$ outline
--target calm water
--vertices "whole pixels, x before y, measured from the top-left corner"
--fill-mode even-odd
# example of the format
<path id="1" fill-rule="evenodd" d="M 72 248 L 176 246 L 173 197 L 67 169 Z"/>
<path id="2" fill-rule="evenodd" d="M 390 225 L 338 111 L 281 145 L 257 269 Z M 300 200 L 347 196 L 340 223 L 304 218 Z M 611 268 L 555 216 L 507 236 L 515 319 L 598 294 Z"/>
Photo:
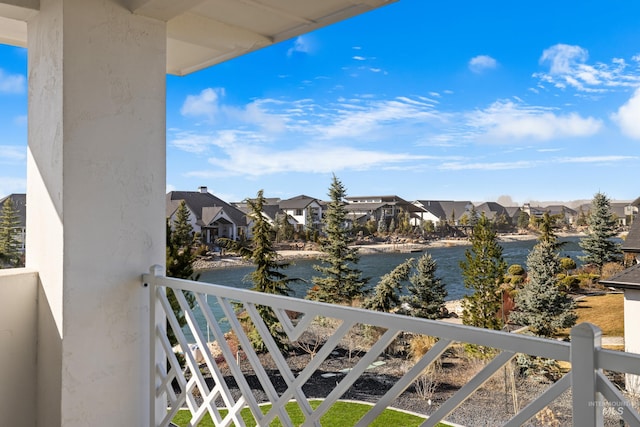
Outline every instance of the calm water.
<path id="1" fill-rule="evenodd" d="M 471 246 L 451 246 L 453 247 L 431 248 L 427 250 L 437 262 L 437 274 L 446 285 L 448 292 L 448 300 L 463 298 L 465 292 L 459 262 L 464 259 L 465 250 Z M 358 266 L 362 271 L 365 277 L 370 277 L 370 287 L 376 286 L 381 276 L 387 273 L 410 257 L 418 258 L 423 253 L 384 253 L 381 254 L 362 255 Z M 249 288 L 253 285 L 246 276 L 255 269 L 249 266 L 218 269 L 201 272 L 200 281 L 240 288 Z M 294 261 L 286 271 L 288 276 L 303 279 L 304 282 L 292 284 L 293 296 L 304 297 L 311 284 L 311 277 L 319 275 L 312 267 L 319 262 L 315 260 L 304 259 Z M 525 267 L 527 254 L 535 244 L 536 240 L 509 242 L 500 243 L 503 247 L 503 256 L 508 265 L 519 264 Z M 560 256 L 569 256 L 579 263 L 578 256 L 582 254 L 578 243 L 580 238 L 574 237 L 559 240 L 566 243 L 561 247 Z M 220 319 L 224 317 L 222 310 L 217 306 L 215 299 L 210 298 L 209 304 L 216 318 Z M 195 315 L 204 333 L 206 329 L 206 323 L 200 310 L 195 310 Z M 185 326 L 185 335 L 190 343 L 196 342 Z M 219 324 L 225 333 L 230 327 L 223 319 Z"/>
<path id="2" fill-rule="evenodd" d="M 459 262 L 464 259 L 465 250 L 471 246 L 451 246 L 453 247 L 431 248 L 427 250 L 437 262 L 437 274 L 447 286 L 449 300 L 462 298 L 465 293 Z M 361 255 L 358 267 L 362 270 L 365 277 L 371 277 L 370 285 L 375 286 L 382 275 L 386 274 L 410 257 L 418 258 L 422 253 L 383 253 L 381 254 Z M 252 285 L 246 276 L 253 271 L 253 267 L 233 267 L 202 272 L 199 281 L 249 289 Z M 304 297 L 310 285 L 312 277 L 319 274 L 311 267 L 319 262 L 316 260 L 303 259 L 294 261 L 286 271 L 287 276 L 303 279 L 305 282 L 291 284 L 295 296 Z M 508 265 L 519 264 L 525 267 L 527 255 L 537 240 L 528 241 L 502 242 L 503 256 Z M 560 249 L 561 256 L 570 256 L 579 263 L 578 258 L 582 253 L 578 243 L 579 237 L 570 237 L 559 240 L 566 243 Z"/>

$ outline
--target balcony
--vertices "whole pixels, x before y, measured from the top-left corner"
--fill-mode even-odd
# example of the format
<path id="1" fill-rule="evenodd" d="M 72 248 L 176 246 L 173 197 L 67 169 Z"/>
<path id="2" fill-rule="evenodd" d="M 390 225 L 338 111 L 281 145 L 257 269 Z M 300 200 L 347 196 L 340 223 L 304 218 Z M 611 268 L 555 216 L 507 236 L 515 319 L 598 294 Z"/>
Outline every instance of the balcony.
<path id="1" fill-rule="evenodd" d="M 620 419 L 632 426 L 640 426 L 640 417 L 624 391 L 612 382 L 608 373 L 640 375 L 640 355 L 602 349 L 600 331 L 591 324 L 580 324 L 571 331 L 571 343 L 402 316 L 264 294 L 222 286 L 163 277 L 159 267 L 143 277 L 143 286 L 148 288 L 151 300 L 150 325 L 153 336 L 150 348 L 150 361 L 156 407 L 168 406 L 168 412 L 156 412 L 154 425 L 167 426 L 180 408 L 191 412 L 192 425 L 196 425 L 207 413 L 219 425 L 244 425 L 239 412 L 248 407 L 258 425 L 268 425 L 276 419 L 286 426 L 294 425 L 283 405 L 294 399 L 304 414 L 304 425 L 319 426 L 323 415 L 388 351 L 400 335 L 419 334 L 437 338 L 430 350 L 387 387 L 356 425 L 367 426 L 416 381 L 425 370 L 453 346 L 463 343 L 493 348 L 492 356 L 476 374 L 446 400 L 430 408 L 425 400 L 425 412 L 430 417 L 421 425 L 432 426 L 444 421 L 472 395 L 520 354 L 555 360 L 567 366 L 566 373 L 535 398 L 523 404 L 500 423 L 506 426 L 525 425 L 564 393 L 570 393 L 569 420 L 576 426 L 622 425 Z M 335 325 L 331 333 L 324 336 L 306 367 L 301 370 L 290 368 L 258 313 L 257 306 L 269 306 L 277 316 L 290 341 L 295 344 L 314 321 Z M 378 331 L 369 349 L 347 369 L 336 373 L 326 373 L 321 367 L 348 338 L 350 332 L 363 330 Z M 247 313 L 261 336 L 277 369 L 266 369 L 253 349 L 238 317 L 237 312 Z M 307 382 L 318 378 L 318 371 L 324 372 L 337 384 L 316 409 L 312 408 L 304 390 Z M 166 296 L 169 287 L 174 291 L 187 320 L 186 335 L 179 326 Z M 174 331 L 184 352 L 185 366 L 181 367 L 168 340 L 165 325 Z M 272 407 L 263 414 L 258 399 L 246 376 L 248 372 L 258 380 L 261 394 Z M 193 309 L 189 307 L 183 292 L 193 292 L 196 301 Z M 224 334 L 229 328 L 237 338 L 237 345 L 230 345 Z M 210 350 L 208 335 L 217 343 L 215 355 Z M 465 425 L 476 425 L 477 420 L 468 419 Z M 221 415 L 221 407 L 228 411 Z"/>

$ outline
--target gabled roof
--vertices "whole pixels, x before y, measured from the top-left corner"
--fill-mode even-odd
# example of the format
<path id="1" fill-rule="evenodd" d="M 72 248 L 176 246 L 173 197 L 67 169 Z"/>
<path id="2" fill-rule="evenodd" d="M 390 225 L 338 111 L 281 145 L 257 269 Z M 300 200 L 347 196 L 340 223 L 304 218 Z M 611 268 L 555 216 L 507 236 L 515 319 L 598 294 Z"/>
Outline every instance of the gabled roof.
<path id="1" fill-rule="evenodd" d="M 518 217 L 522 211 L 522 209 L 518 206 L 506 206 L 508 207 L 504 207 L 506 211 L 508 216 L 514 219 L 517 219 L 517 215 Z"/>
<path id="2" fill-rule="evenodd" d="M 205 210 L 205 208 L 216 208 L 223 209 L 226 214 L 231 218 L 236 225 L 241 226 L 246 226 L 246 215 L 238 208 L 229 204 L 208 192 L 190 191 L 174 191 L 167 193 L 166 197 L 167 203 L 167 217 L 171 217 L 183 199 L 187 206 L 196 217 L 196 223 L 200 225 L 208 225 L 212 218 L 220 212 L 218 211 L 209 209 Z"/>
<path id="3" fill-rule="evenodd" d="M 543 208 L 542 209 L 547 212 L 551 215 L 565 214 L 572 215 L 577 215 L 577 211 L 566 206 L 562 205 L 550 205 Z"/>
<path id="4" fill-rule="evenodd" d="M 4 204 L 7 199 L 11 199 L 13 203 L 14 208 L 17 212 L 21 227 L 26 227 L 26 194 L 18 193 L 14 193 L 0 199 L 0 212 L 4 205 Z"/>
<path id="5" fill-rule="evenodd" d="M 423 210 L 429 212 L 438 218 L 447 220 L 451 219 L 452 214 L 455 214 L 455 219 L 459 219 L 468 209 L 469 207 L 474 205 L 469 201 L 434 200 L 418 200 L 413 203 L 415 204 L 419 204 Z"/>
<path id="6" fill-rule="evenodd" d="M 606 280 L 600 280 L 599 283 L 603 285 L 617 288 L 628 289 L 640 289 L 640 264 L 635 264 L 610 278 Z"/>
<path id="7" fill-rule="evenodd" d="M 304 195 L 300 195 L 289 199 L 283 200 L 279 202 L 280 209 L 303 209 L 307 207 L 314 202 L 317 202 L 317 199 Z"/>
<path id="8" fill-rule="evenodd" d="M 636 253 L 640 253 L 640 219 L 636 218 L 631 227 L 624 241 L 621 246 L 622 251 Z"/>
<path id="9" fill-rule="evenodd" d="M 503 214 L 507 217 L 507 212 L 505 208 L 500 204 L 496 202 L 486 202 L 481 204 L 476 207 L 476 210 L 479 214 L 483 212 L 488 219 L 493 219 L 497 216 Z"/>

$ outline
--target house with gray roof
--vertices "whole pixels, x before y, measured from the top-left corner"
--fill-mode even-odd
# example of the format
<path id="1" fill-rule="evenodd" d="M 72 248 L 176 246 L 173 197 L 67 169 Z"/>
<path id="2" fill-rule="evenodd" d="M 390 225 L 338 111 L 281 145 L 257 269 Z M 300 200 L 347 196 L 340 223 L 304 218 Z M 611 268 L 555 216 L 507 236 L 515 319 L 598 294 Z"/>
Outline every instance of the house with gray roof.
<path id="1" fill-rule="evenodd" d="M 279 201 L 279 207 L 282 212 L 287 215 L 295 221 L 294 227 L 299 231 L 309 228 L 319 228 L 322 217 L 323 206 L 319 200 L 305 195 L 301 195 L 288 199 Z M 307 221 L 311 221 L 310 225 Z"/>
<path id="2" fill-rule="evenodd" d="M 622 246 L 625 261 L 625 265 L 632 265 L 608 279 L 598 281 L 602 285 L 622 289 L 624 293 L 624 343 L 626 352 L 640 353 L 640 328 L 635 327 L 638 323 L 638 313 L 640 313 L 640 222 L 636 221 L 632 226 L 630 231 Z M 640 375 L 625 374 L 625 387 L 629 392 L 636 393 L 640 393 Z"/>
<path id="3" fill-rule="evenodd" d="M 622 251 L 624 256 L 624 264 L 627 265 L 640 264 L 640 221 L 635 221 L 632 225 L 621 246 Z"/>
<path id="4" fill-rule="evenodd" d="M 395 195 L 384 195 L 382 196 L 367 196 L 349 197 L 345 198 L 346 202 L 345 208 L 348 213 L 349 219 L 360 224 L 362 224 L 372 218 L 377 222 L 383 219 L 389 224 L 392 218 L 396 218 L 400 212 L 408 212 L 410 217 L 410 223 L 413 225 L 418 225 L 422 209 L 415 205 Z"/>
<path id="5" fill-rule="evenodd" d="M 216 239 L 222 237 L 237 240 L 240 236 L 250 237 L 250 232 L 247 221 L 247 216 L 243 211 L 208 192 L 207 187 L 202 186 L 198 191 L 173 191 L 166 194 L 166 216 L 173 223 L 178 208 L 183 199 L 190 212 L 190 218 L 192 226 L 195 232 L 200 233 L 202 242 L 208 245 L 213 245 Z"/>
<path id="6" fill-rule="evenodd" d="M 20 229 L 18 234 L 16 237 L 20 244 L 20 248 L 23 253 L 25 251 L 26 227 L 26 194 L 18 193 L 14 193 L 0 199 L 0 213 L 4 207 L 5 202 L 10 199 L 13 203 L 14 208 L 16 211 L 19 221 L 19 227 Z"/>
<path id="7" fill-rule="evenodd" d="M 472 210 L 474 206 L 472 202 L 468 201 L 433 200 L 432 200 L 417 200 L 412 203 L 417 207 L 419 207 L 422 211 L 418 211 L 418 215 L 420 215 L 421 220 L 425 221 L 430 220 L 436 225 L 446 222 L 452 225 L 459 225 L 460 218 Z"/>

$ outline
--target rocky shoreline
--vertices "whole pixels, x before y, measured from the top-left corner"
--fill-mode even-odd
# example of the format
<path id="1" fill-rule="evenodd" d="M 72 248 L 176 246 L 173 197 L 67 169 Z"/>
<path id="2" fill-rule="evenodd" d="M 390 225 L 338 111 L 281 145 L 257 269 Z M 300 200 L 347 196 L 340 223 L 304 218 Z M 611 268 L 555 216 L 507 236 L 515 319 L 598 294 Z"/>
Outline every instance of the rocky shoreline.
<path id="1" fill-rule="evenodd" d="M 358 248 L 361 255 L 380 253 L 399 252 L 403 253 L 422 252 L 431 248 L 470 245 L 469 240 L 465 238 L 458 238 L 456 239 L 446 239 L 434 240 L 426 242 L 419 242 L 398 240 L 396 243 L 368 243 L 354 245 Z M 193 266 L 196 271 L 200 271 L 231 267 L 246 266 L 252 265 L 251 263 L 235 255 L 221 255 L 215 252 L 214 254 L 200 258 L 194 262 Z M 323 255 L 321 251 L 301 247 L 301 249 L 293 249 L 277 250 L 282 260 L 309 259 L 317 259 Z M 498 236 L 500 241 L 536 240 L 537 236 L 533 234 L 507 234 Z M 559 236 L 569 236 L 574 234 L 564 234 L 558 233 Z"/>

